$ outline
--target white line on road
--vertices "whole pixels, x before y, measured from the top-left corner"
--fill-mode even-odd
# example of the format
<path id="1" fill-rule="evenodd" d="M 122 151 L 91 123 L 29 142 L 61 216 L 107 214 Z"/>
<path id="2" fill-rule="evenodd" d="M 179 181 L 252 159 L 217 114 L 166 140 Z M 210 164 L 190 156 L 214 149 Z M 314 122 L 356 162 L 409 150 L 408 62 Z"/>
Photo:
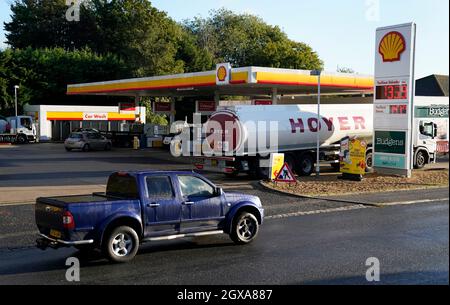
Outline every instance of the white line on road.
<path id="1" fill-rule="evenodd" d="M 448 201 L 449 199 L 449 197 L 445 198 L 437 199 L 426 199 L 410 201 L 397 202 L 379 203 L 381 204 L 377 204 L 382 207 L 385 206 L 404 205 L 410 205 L 420 203 L 428 203 L 433 202 Z"/>
<path id="2" fill-rule="evenodd" d="M 296 212 L 267 216 L 263 218 L 265 219 L 278 219 L 282 218 L 293 217 L 311 215 L 325 213 L 337 212 L 344 211 L 360 209 L 368 208 L 367 206 L 359 205 L 353 205 L 355 206 L 350 206 L 337 208 L 333 208 L 320 210 L 316 210 L 303 212 Z"/>
<path id="3" fill-rule="evenodd" d="M 15 202 L 11 203 L 0 203 L 0 207 L 9 207 L 14 206 L 29 205 L 33 205 L 35 204 L 34 200 L 33 202 L 29 202 L 13 203 Z"/>

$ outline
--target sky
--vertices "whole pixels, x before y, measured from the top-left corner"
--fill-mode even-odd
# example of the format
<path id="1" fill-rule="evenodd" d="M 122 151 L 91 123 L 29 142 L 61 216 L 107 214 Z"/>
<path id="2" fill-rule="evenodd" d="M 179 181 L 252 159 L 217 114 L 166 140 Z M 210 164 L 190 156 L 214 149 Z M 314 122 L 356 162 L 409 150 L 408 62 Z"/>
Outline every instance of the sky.
<path id="1" fill-rule="evenodd" d="M 277 25 L 293 40 L 307 43 L 316 51 L 324 62 L 326 71 L 336 71 L 337 67 L 345 67 L 353 69 L 357 73 L 373 75 L 374 71 L 375 33 L 377 27 L 413 22 L 417 23 L 416 62 L 416 79 L 432 74 L 449 74 L 449 0 L 328 0 L 206 0 L 153 0 L 153 6 L 168 13 L 170 17 L 177 21 L 182 21 L 196 16 L 207 17 L 210 10 L 222 8 L 226 8 L 238 13 L 248 13 L 259 16 L 266 22 L 272 25 Z M 0 0 L 0 23 L 10 20 L 10 14 L 9 5 L 13 0 Z M 1 48 L 6 48 L 3 28 L 0 32 L 0 44 Z"/>

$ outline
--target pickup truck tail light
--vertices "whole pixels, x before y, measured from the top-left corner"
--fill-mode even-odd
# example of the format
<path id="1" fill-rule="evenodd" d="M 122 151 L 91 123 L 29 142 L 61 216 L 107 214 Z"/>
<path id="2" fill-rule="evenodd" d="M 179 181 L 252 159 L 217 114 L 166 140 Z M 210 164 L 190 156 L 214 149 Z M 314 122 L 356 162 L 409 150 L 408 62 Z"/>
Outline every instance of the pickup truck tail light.
<path id="1" fill-rule="evenodd" d="M 74 218 L 70 211 L 65 211 L 63 215 L 63 227 L 66 229 L 71 230 L 75 228 L 75 223 Z"/>

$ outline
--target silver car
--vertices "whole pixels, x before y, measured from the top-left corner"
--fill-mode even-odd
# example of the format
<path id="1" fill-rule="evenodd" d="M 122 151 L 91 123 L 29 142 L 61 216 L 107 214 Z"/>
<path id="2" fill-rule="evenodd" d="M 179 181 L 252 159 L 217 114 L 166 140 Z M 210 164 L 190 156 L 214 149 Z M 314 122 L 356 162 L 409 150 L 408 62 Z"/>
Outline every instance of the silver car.
<path id="1" fill-rule="evenodd" d="M 74 149 L 81 149 L 82 151 L 97 150 L 111 150 L 112 144 L 110 140 L 103 136 L 99 133 L 93 132 L 72 132 L 69 136 L 64 142 L 65 148 L 68 152 Z"/>

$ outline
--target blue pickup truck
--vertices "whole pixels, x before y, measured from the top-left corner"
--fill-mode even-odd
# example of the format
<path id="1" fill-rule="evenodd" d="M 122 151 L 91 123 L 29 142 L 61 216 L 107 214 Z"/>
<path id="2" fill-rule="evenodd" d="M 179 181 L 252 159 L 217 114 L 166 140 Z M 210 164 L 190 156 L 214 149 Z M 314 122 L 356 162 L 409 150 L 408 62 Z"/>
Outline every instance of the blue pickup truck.
<path id="1" fill-rule="evenodd" d="M 141 243 L 149 241 L 168 240 L 176 238 L 200 236 L 224 233 L 229 235 L 236 244 L 247 244 L 254 240 L 257 235 L 264 216 L 260 199 L 255 196 L 225 192 L 203 176 L 193 172 L 153 171 L 143 171 L 139 172 L 117 172 L 110 175 L 105 192 L 86 195 L 40 198 L 36 200 L 35 217 L 40 237 L 35 241 L 40 249 L 74 246 L 81 251 L 101 250 L 107 258 L 114 262 L 128 262 L 135 256 Z"/>

